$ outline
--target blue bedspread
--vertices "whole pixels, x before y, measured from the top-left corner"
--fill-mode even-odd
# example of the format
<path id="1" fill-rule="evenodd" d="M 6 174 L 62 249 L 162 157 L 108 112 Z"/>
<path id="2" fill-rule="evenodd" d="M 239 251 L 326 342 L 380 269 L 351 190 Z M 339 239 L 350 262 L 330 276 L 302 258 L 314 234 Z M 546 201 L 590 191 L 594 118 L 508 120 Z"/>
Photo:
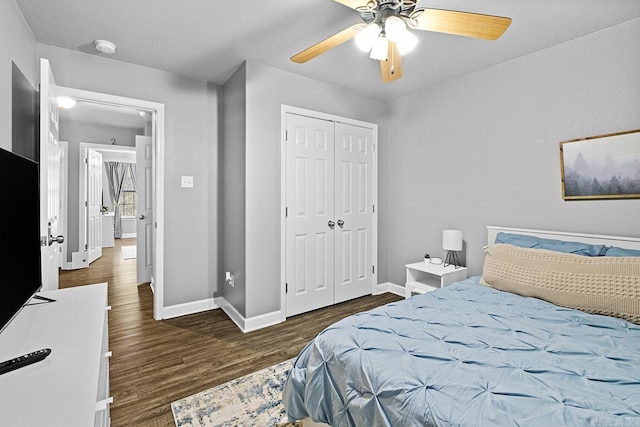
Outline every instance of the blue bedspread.
<path id="1" fill-rule="evenodd" d="M 291 421 L 308 418 L 335 426 L 544 426 L 640 426 L 640 326 L 616 318 L 594 315 L 556 306 L 533 298 L 526 298 L 479 285 L 478 276 L 426 294 L 417 296 L 345 318 L 323 331 L 300 352 L 285 384 L 283 402 Z"/>

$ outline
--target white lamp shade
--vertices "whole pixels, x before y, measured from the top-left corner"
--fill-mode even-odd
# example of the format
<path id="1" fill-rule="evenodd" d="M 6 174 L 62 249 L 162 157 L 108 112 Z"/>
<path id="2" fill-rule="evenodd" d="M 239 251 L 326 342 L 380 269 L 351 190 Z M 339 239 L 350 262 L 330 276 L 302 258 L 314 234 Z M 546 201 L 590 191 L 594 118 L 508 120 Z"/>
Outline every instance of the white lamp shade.
<path id="1" fill-rule="evenodd" d="M 379 36 L 376 41 L 370 53 L 370 58 L 376 60 L 382 61 L 387 60 L 388 48 L 388 40 L 383 36 Z"/>
<path id="2" fill-rule="evenodd" d="M 412 50 L 416 46 L 418 42 L 418 38 L 413 34 L 409 31 L 405 30 L 400 39 L 396 43 L 400 55 L 404 55 Z"/>
<path id="3" fill-rule="evenodd" d="M 373 47 L 381 31 L 381 29 L 379 25 L 375 23 L 369 23 L 366 27 L 359 31 L 355 38 L 355 41 L 358 48 L 365 52 L 369 52 Z"/>
<path id="4" fill-rule="evenodd" d="M 391 16 L 385 20 L 385 33 L 389 41 L 395 42 L 400 55 L 404 55 L 413 49 L 418 42 L 418 38 L 413 34 L 407 30 L 407 26 L 403 20 L 396 16 Z"/>
<path id="5" fill-rule="evenodd" d="M 446 250 L 457 251 L 461 251 L 463 242 L 462 237 L 462 230 L 443 230 L 443 249 Z"/>

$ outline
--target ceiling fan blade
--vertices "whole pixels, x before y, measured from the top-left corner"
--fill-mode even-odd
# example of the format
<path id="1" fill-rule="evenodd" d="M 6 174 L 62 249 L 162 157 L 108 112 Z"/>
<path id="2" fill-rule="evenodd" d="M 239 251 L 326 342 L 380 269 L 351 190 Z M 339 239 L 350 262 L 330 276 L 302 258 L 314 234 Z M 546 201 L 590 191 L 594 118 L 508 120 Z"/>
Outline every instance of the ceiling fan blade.
<path id="1" fill-rule="evenodd" d="M 402 76 L 402 71 L 401 56 L 398 51 L 396 44 L 393 42 L 389 42 L 388 52 L 388 56 L 387 60 L 380 61 L 381 72 L 382 76 L 382 81 L 385 83 L 400 79 Z"/>
<path id="2" fill-rule="evenodd" d="M 415 19 L 415 28 L 417 29 L 451 34 L 490 40 L 494 40 L 500 37 L 509 26 L 512 18 L 464 12 L 428 8 L 414 11 L 410 18 Z"/>
<path id="3" fill-rule="evenodd" d="M 344 30 L 298 53 L 290 58 L 293 62 L 300 63 L 304 63 L 313 58 L 353 38 L 358 32 L 362 24 L 358 24 L 349 27 Z"/>

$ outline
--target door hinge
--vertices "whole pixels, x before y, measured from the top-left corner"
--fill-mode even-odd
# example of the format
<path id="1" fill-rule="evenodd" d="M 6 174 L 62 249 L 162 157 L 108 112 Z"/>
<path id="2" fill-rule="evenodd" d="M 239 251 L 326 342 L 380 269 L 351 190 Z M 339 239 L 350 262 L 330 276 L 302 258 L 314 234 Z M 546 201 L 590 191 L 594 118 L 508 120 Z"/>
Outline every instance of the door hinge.
<path id="1" fill-rule="evenodd" d="M 88 249 L 88 244 L 85 244 L 84 247 L 85 251 L 89 250 Z"/>
<path id="2" fill-rule="evenodd" d="M 373 265 L 372 268 L 372 274 L 375 274 L 375 265 Z"/>
<path id="3" fill-rule="evenodd" d="M 288 130 L 285 130 L 285 141 L 288 141 Z"/>
<path id="4" fill-rule="evenodd" d="M 88 203 L 86 200 L 84 203 L 86 208 L 87 206 L 88 208 Z"/>
<path id="5" fill-rule="evenodd" d="M 372 213 L 375 213 L 375 204 L 373 204 L 372 209 Z"/>
<path id="6" fill-rule="evenodd" d="M 288 217 L 288 207 L 285 207 L 285 218 Z"/>
<path id="7" fill-rule="evenodd" d="M 288 292 L 288 283 L 285 283 L 285 294 L 289 293 Z"/>
<path id="8" fill-rule="evenodd" d="M 372 144 L 372 151 L 375 152 L 376 146 L 376 144 Z"/>

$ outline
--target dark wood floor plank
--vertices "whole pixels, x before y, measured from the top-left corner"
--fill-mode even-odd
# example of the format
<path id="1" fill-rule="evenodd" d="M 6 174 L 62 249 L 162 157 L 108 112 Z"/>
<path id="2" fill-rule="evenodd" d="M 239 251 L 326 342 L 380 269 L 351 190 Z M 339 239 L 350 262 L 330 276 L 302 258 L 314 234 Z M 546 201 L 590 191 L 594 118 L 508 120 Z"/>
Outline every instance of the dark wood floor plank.
<path id="1" fill-rule="evenodd" d="M 345 316 L 401 299 L 391 294 L 365 297 L 289 318 L 283 323 L 245 334 L 220 309 L 159 321 L 153 320 L 153 294 L 148 284 L 136 284 L 136 260 L 123 260 L 121 246 L 136 244 L 134 239 L 116 239 L 116 247 L 103 249 L 103 256 L 84 269 L 60 272 L 60 288 L 65 288 L 103 282 L 108 282 L 108 300 L 112 308 L 109 314 L 109 344 L 113 355 L 110 362 L 110 387 L 114 401 L 111 407 L 112 427 L 174 426 L 170 403 L 177 400 L 296 356 L 306 343 L 326 327 Z"/>

